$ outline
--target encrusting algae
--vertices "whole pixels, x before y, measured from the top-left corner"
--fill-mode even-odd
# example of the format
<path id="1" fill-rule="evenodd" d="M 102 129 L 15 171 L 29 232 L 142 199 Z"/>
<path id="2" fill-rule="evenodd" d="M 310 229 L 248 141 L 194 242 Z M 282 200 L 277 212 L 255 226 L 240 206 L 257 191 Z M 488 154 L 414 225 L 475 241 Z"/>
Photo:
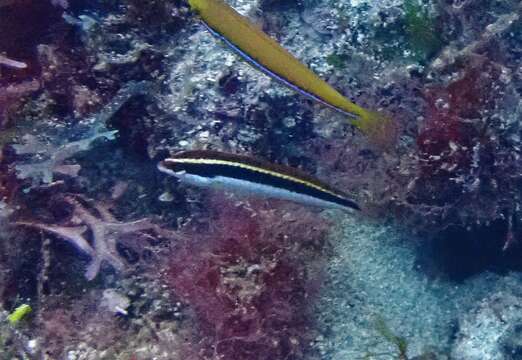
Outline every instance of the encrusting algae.
<path id="1" fill-rule="evenodd" d="M 394 129 L 391 120 L 385 117 L 381 113 L 367 110 L 350 101 L 296 58 L 269 36 L 257 28 L 247 19 L 221 0 L 189 0 L 191 8 L 199 14 L 209 31 L 222 40 L 249 63 L 257 69 L 281 82 L 290 88 L 322 104 L 349 116 L 351 123 L 378 144 L 387 144 L 394 140 Z"/>

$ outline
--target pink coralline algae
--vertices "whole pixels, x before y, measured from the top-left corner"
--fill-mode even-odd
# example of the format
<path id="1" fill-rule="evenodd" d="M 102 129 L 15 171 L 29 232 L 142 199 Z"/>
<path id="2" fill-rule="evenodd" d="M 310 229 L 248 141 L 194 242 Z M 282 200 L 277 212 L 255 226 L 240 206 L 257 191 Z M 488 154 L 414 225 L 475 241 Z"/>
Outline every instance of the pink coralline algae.
<path id="1" fill-rule="evenodd" d="M 488 222 L 492 219 L 509 219 L 517 214 L 518 185 L 520 181 L 520 149 L 519 138 L 516 134 L 517 120 L 516 110 L 508 110 L 512 104 L 518 102 L 518 96 L 514 89 L 510 70 L 484 56 L 475 55 L 467 57 L 467 62 L 457 61 L 451 68 L 451 72 L 440 83 L 425 88 L 426 109 L 422 126 L 416 139 L 417 150 L 415 170 L 417 175 L 407 186 L 407 196 L 410 206 L 433 224 L 439 223 L 443 228 L 455 225 L 471 228 Z"/>
<path id="2" fill-rule="evenodd" d="M 197 332 L 187 345 L 186 356 L 191 359 L 225 359 L 229 360 L 258 359 L 300 359 L 308 349 L 312 334 L 311 326 L 313 322 L 309 306 L 316 289 L 317 275 L 309 266 L 321 252 L 316 250 L 324 247 L 326 223 L 311 215 L 293 215 L 277 210 L 260 209 L 256 212 L 244 205 L 236 206 L 226 204 L 227 200 L 222 200 L 226 205 L 220 203 L 207 231 L 193 232 L 194 238 L 181 246 L 169 260 L 164 279 L 175 295 L 187 304 L 193 312 Z"/>
<path id="3" fill-rule="evenodd" d="M 84 254 L 88 255 L 91 259 L 85 274 L 86 280 L 93 280 L 98 274 L 103 263 L 107 263 L 115 269 L 121 271 L 125 268 L 126 262 L 117 250 L 118 242 L 123 241 L 130 243 L 132 238 L 136 237 L 145 240 L 151 236 L 144 231 L 154 231 L 157 236 L 166 235 L 172 238 L 172 233 L 159 227 L 148 219 L 142 219 L 126 222 L 118 221 L 111 213 L 107 207 L 101 204 L 90 204 L 81 198 L 73 196 L 66 196 L 64 202 L 73 208 L 72 216 L 63 224 L 47 224 L 35 221 L 18 221 L 16 225 L 42 230 L 68 242 Z M 144 243 L 138 243 L 134 245 L 137 248 Z"/>

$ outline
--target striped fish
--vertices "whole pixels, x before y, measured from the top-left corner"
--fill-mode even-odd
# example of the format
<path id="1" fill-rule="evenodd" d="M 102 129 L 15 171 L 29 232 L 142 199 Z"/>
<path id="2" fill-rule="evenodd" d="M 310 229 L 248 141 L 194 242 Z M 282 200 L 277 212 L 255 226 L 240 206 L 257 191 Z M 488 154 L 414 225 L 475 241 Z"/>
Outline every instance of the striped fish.
<path id="1" fill-rule="evenodd" d="M 292 89 L 309 98 L 346 115 L 350 118 L 350 122 L 364 133 L 376 139 L 382 140 L 390 137 L 394 129 L 389 119 L 377 112 L 367 110 L 352 102 L 323 80 L 273 39 L 250 23 L 248 19 L 239 14 L 222 0 L 189 0 L 190 7 L 198 13 L 207 29 L 255 68 L 277 80 Z"/>
<path id="2" fill-rule="evenodd" d="M 328 208 L 349 209 L 361 210 L 358 204 L 346 194 L 329 186 L 318 180 L 293 168 L 271 163 L 245 156 L 205 150 L 206 151 L 186 151 L 165 159 L 158 164 L 159 170 L 180 179 L 181 182 L 197 186 L 244 192 L 248 194 L 288 200 L 307 205 L 311 205 Z"/>

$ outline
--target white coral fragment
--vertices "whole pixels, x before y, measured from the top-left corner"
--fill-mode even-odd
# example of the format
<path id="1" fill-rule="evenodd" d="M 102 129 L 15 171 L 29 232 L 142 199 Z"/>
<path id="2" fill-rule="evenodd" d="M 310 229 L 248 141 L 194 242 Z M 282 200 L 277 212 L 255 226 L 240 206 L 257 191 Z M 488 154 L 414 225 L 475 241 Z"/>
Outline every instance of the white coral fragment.
<path id="1" fill-rule="evenodd" d="M 21 179 L 31 178 L 35 181 L 41 180 L 44 184 L 49 184 L 53 182 L 55 172 L 72 176 L 76 176 L 80 170 L 80 166 L 76 164 L 63 164 L 64 161 L 82 151 L 88 150 L 93 142 L 100 138 L 105 138 L 112 141 L 118 131 L 115 130 L 98 133 L 87 138 L 78 141 L 74 141 L 60 146 L 55 146 L 48 144 L 44 144 L 32 135 L 27 135 L 23 137 L 24 144 L 12 145 L 18 155 L 28 154 L 32 154 L 43 160 L 25 164 L 17 164 L 15 168 L 17 172 L 17 177 Z"/>

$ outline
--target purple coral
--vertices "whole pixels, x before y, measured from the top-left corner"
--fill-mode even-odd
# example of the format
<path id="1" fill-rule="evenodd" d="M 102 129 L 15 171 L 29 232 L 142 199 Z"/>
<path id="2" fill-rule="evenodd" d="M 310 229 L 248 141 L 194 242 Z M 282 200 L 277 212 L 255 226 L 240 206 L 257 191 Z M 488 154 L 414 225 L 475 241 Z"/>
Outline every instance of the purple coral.
<path id="1" fill-rule="evenodd" d="M 0 54 L 0 65 L 1 65 L 17 69 L 23 69 L 27 68 L 27 64 L 24 62 L 18 61 L 7 57 Z"/>

